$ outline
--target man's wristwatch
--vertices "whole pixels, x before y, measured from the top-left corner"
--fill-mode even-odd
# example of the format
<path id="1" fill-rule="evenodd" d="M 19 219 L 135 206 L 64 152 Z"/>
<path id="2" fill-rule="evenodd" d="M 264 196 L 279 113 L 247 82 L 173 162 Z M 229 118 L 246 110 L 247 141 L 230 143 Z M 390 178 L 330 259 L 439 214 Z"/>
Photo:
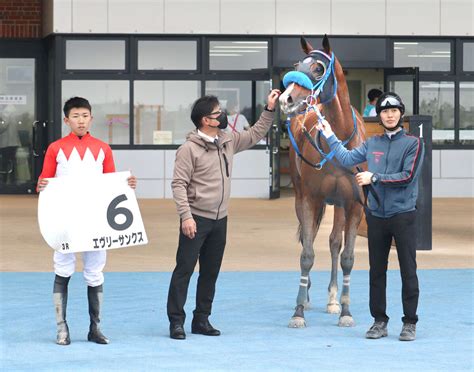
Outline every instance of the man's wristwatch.
<path id="1" fill-rule="evenodd" d="M 272 110 L 268 108 L 268 105 L 265 105 L 264 108 L 265 111 L 274 112 L 275 112 L 275 108 Z"/>
<path id="2" fill-rule="evenodd" d="M 378 175 L 374 173 L 371 177 L 371 182 L 372 184 L 376 184 L 379 180 L 379 179 Z"/>

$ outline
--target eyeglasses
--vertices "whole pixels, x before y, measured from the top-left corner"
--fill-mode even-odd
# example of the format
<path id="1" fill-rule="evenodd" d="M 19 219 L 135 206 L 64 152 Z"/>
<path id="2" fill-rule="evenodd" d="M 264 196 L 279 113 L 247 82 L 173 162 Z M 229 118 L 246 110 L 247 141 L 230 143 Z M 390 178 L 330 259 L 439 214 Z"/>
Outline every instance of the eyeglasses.
<path id="1" fill-rule="evenodd" d="M 217 119 L 216 117 L 212 117 L 212 115 L 216 115 L 220 116 L 222 113 L 222 111 L 214 111 L 216 112 L 212 112 L 209 114 L 205 116 L 212 119 Z"/>
<path id="2" fill-rule="evenodd" d="M 219 115 L 223 112 L 220 110 L 218 111 L 212 112 L 209 114 L 207 116 L 219 114 Z"/>

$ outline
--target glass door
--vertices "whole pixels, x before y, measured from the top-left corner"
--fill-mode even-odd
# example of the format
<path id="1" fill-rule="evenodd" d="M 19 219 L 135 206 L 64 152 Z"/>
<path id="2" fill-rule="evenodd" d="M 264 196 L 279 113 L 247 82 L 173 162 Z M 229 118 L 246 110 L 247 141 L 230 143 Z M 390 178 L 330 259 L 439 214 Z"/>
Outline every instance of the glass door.
<path id="1" fill-rule="evenodd" d="M 37 79 L 38 58 L 0 58 L 0 194 L 23 194 L 34 193 L 39 166 L 44 154 L 43 147 L 47 144 L 43 140 L 46 130 L 46 123 L 38 120 Z"/>
<path id="2" fill-rule="evenodd" d="M 405 114 L 406 116 L 418 114 L 419 104 L 419 70 L 417 66 L 416 68 L 397 68 L 385 69 L 384 74 L 384 91 L 389 91 L 397 93 L 401 98 L 405 105 Z"/>

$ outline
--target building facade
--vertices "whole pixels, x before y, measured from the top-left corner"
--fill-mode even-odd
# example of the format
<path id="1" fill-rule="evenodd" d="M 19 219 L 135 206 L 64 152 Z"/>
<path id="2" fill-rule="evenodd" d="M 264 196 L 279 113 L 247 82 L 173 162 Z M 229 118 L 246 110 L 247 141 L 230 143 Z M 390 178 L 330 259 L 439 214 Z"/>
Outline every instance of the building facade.
<path id="1" fill-rule="evenodd" d="M 189 118 L 191 103 L 203 94 L 215 94 L 219 97 L 235 130 L 243 130 L 258 118 L 270 87 L 280 87 L 283 75 L 303 56 L 298 39 L 303 34 L 315 48 L 320 48 L 323 34 L 328 34 L 332 49 L 343 66 L 353 106 L 362 113 L 367 101 L 367 92 L 373 88 L 396 90 L 407 102 L 407 114 L 420 114 L 433 116 L 433 197 L 473 197 L 474 193 L 474 0 L 368 0 L 364 1 L 330 0 L 188 0 L 93 0 L 14 0 L 2 2 L 0 26 L 0 123 L 1 169 L 0 192 L 30 193 L 42 164 L 43 152 L 48 143 L 66 134 L 68 129 L 62 124 L 61 106 L 69 97 L 77 95 L 88 97 L 93 107 L 93 134 L 112 145 L 119 170 L 132 170 L 140 179 L 139 198 L 171 198 L 170 186 L 175 152 L 193 126 Z M 285 174 L 288 143 L 284 128 L 285 117 L 280 115 L 266 141 L 236 157 L 232 188 L 234 197 L 266 197 L 278 195 L 278 188 L 290 182 Z"/>

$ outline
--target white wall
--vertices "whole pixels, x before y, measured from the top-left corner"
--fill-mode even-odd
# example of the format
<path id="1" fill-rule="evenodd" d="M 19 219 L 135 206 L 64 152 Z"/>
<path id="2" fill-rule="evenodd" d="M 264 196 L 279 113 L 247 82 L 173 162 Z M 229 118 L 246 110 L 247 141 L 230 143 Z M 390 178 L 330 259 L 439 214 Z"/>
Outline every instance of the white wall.
<path id="1" fill-rule="evenodd" d="M 138 180 L 138 184 L 136 192 L 139 198 L 172 198 L 171 184 L 176 150 L 114 150 L 114 157 L 117 171 L 122 171 L 131 170 L 133 174 L 137 176 Z M 231 189 L 231 197 L 269 198 L 269 192 L 270 184 L 269 175 L 270 159 L 268 150 L 248 150 L 238 154 L 234 158 L 233 171 Z"/>
<path id="2" fill-rule="evenodd" d="M 432 155 L 432 177 L 433 197 L 474 197 L 474 150 L 433 150 Z"/>
<path id="3" fill-rule="evenodd" d="M 54 14 L 45 14 L 44 33 L 138 33 L 169 34 L 315 34 L 352 35 L 397 35 L 470 36 L 474 35 L 474 0 L 277 0 L 45 0 L 45 12 Z"/>

